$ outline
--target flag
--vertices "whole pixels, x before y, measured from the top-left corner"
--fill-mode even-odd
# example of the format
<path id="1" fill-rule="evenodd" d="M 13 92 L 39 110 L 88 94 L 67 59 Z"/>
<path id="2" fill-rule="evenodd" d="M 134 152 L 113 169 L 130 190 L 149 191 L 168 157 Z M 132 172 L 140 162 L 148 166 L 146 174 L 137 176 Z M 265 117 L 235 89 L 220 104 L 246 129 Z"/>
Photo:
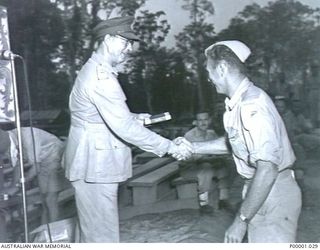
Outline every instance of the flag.
<path id="1" fill-rule="evenodd" d="M 0 60 L 0 123 L 4 123 L 11 122 L 15 121 L 14 102 L 13 94 L 12 71 L 12 66 L 10 60 Z M 10 51 L 9 29 L 8 24 L 7 10 L 4 6 L 0 6 L 0 51 L 6 50 Z"/>

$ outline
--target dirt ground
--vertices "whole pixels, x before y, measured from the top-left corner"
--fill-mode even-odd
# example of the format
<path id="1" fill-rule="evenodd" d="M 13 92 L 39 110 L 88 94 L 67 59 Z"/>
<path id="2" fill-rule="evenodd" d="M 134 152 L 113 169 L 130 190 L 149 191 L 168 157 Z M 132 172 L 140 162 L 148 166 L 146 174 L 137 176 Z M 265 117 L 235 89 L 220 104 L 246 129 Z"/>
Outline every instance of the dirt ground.
<path id="1" fill-rule="evenodd" d="M 216 210 L 211 214 L 202 214 L 196 209 L 188 209 L 170 212 L 154 214 L 147 214 L 120 221 L 120 238 L 122 243 L 218 243 L 222 243 L 225 231 L 232 222 L 234 214 L 224 210 Z M 302 185 L 303 201 L 302 211 L 300 216 L 297 237 L 297 242 L 305 242 L 320 243 L 320 151 L 317 157 L 313 157 L 303 163 L 304 173 L 304 177 Z M 237 204 L 240 199 L 240 195 L 242 184 L 242 180 L 235 173 L 230 190 L 230 200 L 233 204 Z M 74 217 L 75 207 L 74 202 L 65 210 L 67 219 L 71 213 Z M 23 235 L 19 235 L 12 242 L 23 242 Z"/>
<path id="2" fill-rule="evenodd" d="M 213 214 L 207 215 L 200 214 L 198 210 L 189 209 L 159 214 L 151 214 L 139 216 L 126 220 L 120 221 L 121 242 L 132 242 L 141 243 L 145 242 L 162 243 L 217 243 L 223 243 L 224 232 L 231 223 L 234 215 L 232 213 L 222 210 L 215 210 Z M 298 227 L 297 242 L 320 242 L 320 155 L 304 162 L 303 166 L 304 170 L 304 177 L 302 186 L 303 198 L 303 205 Z M 231 190 L 231 199 L 239 197 L 239 191 L 241 187 L 241 181 L 236 177 L 233 182 Z"/>

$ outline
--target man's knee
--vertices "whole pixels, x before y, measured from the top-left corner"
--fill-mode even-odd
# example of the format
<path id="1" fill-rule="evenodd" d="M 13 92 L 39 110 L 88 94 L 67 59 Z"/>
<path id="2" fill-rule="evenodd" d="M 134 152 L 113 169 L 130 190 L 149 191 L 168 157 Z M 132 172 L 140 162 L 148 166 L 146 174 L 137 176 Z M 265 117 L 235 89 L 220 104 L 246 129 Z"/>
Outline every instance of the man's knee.
<path id="1" fill-rule="evenodd" d="M 220 167 L 222 168 L 218 169 L 217 168 L 216 177 L 219 187 L 224 188 L 228 187 L 229 185 L 229 170 L 225 167 Z"/>
<path id="2" fill-rule="evenodd" d="M 219 178 L 218 181 L 218 186 L 220 189 L 224 188 L 228 188 L 229 186 L 229 182 L 228 178 L 224 177 L 223 178 Z"/>
<path id="3" fill-rule="evenodd" d="M 213 168 L 202 168 L 202 169 L 198 171 L 197 176 L 199 184 L 204 183 L 211 183 L 213 178 L 215 174 L 215 172 Z"/>

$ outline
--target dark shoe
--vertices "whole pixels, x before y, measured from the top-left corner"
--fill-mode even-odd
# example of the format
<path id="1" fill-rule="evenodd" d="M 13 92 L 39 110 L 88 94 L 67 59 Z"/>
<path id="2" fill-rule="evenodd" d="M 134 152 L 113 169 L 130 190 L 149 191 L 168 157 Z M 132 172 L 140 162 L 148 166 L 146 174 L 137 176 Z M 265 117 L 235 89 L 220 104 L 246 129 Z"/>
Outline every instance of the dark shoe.
<path id="1" fill-rule="evenodd" d="M 199 209 L 200 213 L 201 214 L 212 214 L 213 212 L 213 207 L 212 207 L 209 205 L 203 205 L 205 206 L 200 206 L 200 211 Z"/>
<path id="2" fill-rule="evenodd" d="M 232 213 L 235 213 L 235 208 L 226 200 L 219 200 L 218 207 L 219 210 L 225 210 Z"/>

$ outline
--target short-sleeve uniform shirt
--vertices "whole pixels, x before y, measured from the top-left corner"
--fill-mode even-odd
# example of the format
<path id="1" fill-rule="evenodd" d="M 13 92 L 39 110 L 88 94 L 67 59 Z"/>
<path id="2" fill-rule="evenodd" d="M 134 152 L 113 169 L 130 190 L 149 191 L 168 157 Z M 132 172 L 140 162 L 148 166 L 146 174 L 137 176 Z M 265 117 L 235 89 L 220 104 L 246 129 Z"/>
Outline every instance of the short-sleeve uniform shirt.
<path id="1" fill-rule="evenodd" d="M 295 156 L 292 149 L 284 124 L 276 108 L 268 95 L 261 89 L 255 86 L 246 77 L 241 83 L 232 97 L 225 100 L 226 106 L 226 111 L 224 115 L 224 125 L 232 150 L 233 157 L 239 174 L 245 178 L 250 179 L 254 176 L 256 168 L 257 161 L 266 161 L 271 162 L 277 166 L 279 172 L 287 168 L 291 167 L 295 160 Z"/>

